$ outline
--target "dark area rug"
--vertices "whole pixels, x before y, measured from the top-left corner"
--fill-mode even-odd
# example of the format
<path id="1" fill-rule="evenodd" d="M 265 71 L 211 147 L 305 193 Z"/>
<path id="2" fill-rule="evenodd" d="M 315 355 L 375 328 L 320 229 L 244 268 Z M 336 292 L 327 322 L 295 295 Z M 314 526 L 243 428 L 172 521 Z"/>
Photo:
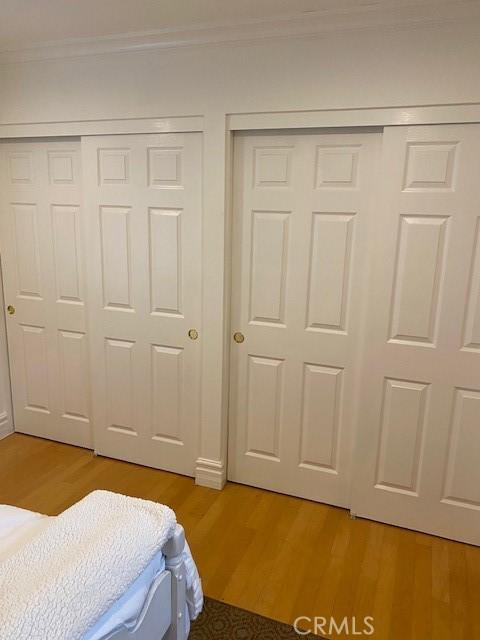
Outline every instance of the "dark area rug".
<path id="1" fill-rule="evenodd" d="M 311 634 L 305 635 L 300 635 L 295 632 L 292 626 L 261 616 L 216 600 L 206 597 L 203 610 L 198 619 L 192 623 L 189 640 L 298 640 L 302 638 L 320 638 Z"/>

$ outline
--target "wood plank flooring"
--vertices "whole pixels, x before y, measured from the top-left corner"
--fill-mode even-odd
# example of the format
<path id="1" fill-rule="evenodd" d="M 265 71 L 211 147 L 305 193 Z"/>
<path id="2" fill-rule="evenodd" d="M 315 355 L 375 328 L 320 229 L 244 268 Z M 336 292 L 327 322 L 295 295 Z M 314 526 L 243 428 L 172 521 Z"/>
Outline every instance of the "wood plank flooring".
<path id="1" fill-rule="evenodd" d="M 0 442 L 0 501 L 54 516 L 94 489 L 101 488 L 167 503 L 176 511 L 178 520 L 183 524 L 203 581 L 204 591 L 209 596 L 290 624 L 298 616 L 334 616 L 339 623 L 344 616 L 355 616 L 360 627 L 364 616 L 374 616 L 374 640 L 447 640 L 480 639 L 480 549 L 470 546 L 361 519 L 353 520 L 341 509 L 231 483 L 221 492 L 196 486 L 192 479 L 93 455 L 90 451 L 14 433 Z M 350 637 L 345 634 L 332 634 L 331 638 Z"/>

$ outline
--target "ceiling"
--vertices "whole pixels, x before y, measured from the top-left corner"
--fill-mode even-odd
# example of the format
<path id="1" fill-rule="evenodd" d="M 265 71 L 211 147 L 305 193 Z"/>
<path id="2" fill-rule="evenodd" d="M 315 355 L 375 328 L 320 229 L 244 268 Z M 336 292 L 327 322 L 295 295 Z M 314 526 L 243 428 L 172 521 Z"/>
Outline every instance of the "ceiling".
<path id="1" fill-rule="evenodd" d="M 46 43 L 113 36 L 135 33 L 145 33 L 155 31 L 189 29 L 201 26 L 269 20 L 286 16 L 297 16 L 311 12 L 353 12 L 372 10 L 379 11 L 402 7 L 430 7 L 433 13 L 437 6 L 475 4 L 479 0 L 0 0 L 0 51 L 22 49 Z"/>

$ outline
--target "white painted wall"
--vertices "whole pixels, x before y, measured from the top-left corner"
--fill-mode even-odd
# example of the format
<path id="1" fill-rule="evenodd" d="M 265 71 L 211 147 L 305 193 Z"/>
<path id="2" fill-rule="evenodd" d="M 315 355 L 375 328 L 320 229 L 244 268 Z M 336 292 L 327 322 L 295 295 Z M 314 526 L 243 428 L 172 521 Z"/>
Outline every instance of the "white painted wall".
<path id="1" fill-rule="evenodd" d="M 0 124 L 139 117 L 201 115 L 205 116 L 204 155 L 204 324 L 202 337 L 204 384 L 202 396 L 202 433 L 199 465 L 215 487 L 223 474 L 226 455 L 226 366 L 224 340 L 228 345 L 225 285 L 225 222 L 227 141 L 224 117 L 227 113 L 463 103 L 480 101 L 480 23 L 471 21 L 410 28 L 367 29 L 313 37 L 275 39 L 227 45 L 209 45 L 176 49 L 157 49 L 35 62 L 0 65 Z"/>
<path id="2" fill-rule="evenodd" d="M 349 32 L 328 36 L 178 49 L 102 55 L 80 58 L 16 64 L 0 67 L 0 123 L 192 114 L 210 114 L 230 112 L 310 109 L 446 103 L 475 101 L 480 98 L 480 82 L 478 62 L 480 52 L 479 23 L 465 25 L 446 25 L 421 29 Z"/>
<path id="3" fill-rule="evenodd" d="M 4 315 L 4 299 L 2 282 L 0 277 L 0 439 L 4 437 L 13 431 L 13 416 L 11 400 L 10 383 L 7 346 L 6 335 L 6 329 Z"/>

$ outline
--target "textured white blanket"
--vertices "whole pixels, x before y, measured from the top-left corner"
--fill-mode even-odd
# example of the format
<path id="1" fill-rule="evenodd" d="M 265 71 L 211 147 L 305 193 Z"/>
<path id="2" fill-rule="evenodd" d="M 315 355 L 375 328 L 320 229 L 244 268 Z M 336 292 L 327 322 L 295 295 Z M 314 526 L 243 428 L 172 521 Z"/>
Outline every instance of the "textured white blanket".
<path id="1" fill-rule="evenodd" d="M 93 623 L 121 596 L 172 534 L 176 523 L 174 512 L 166 506 L 105 491 L 95 491 L 49 522 L 48 526 L 36 537 L 0 564 L 0 640 L 79 640 Z"/>

